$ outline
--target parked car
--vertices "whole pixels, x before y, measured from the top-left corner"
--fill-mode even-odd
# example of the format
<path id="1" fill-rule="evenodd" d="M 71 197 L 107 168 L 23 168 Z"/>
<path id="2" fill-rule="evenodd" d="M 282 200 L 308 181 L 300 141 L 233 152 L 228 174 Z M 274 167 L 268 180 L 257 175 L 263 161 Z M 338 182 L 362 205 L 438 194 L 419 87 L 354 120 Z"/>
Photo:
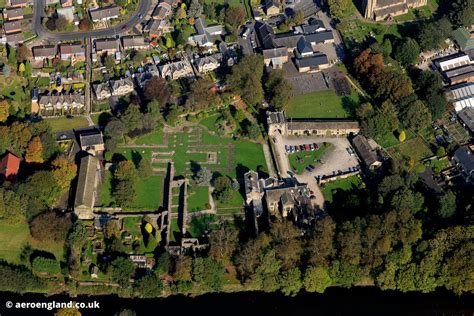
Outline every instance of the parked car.
<path id="1" fill-rule="evenodd" d="M 309 165 L 309 167 L 313 170 L 316 168 L 312 165 Z"/>
<path id="2" fill-rule="evenodd" d="M 310 150 L 313 151 L 315 150 L 314 144 L 309 144 Z"/>
<path id="3" fill-rule="evenodd" d="M 318 144 L 315 143 L 313 144 L 316 150 L 318 150 L 319 147 Z"/>
<path id="4" fill-rule="evenodd" d="M 346 149 L 348 153 L 352 156 L 354 155 L 354 154 L 353 150 L 349 147 L 346 148 Z"/>
<path id="5" fill-rule="evenodd" d="M 299 145 L 300 151 L 304 151 L 305 149 L 304 145 L 300 145 L 300 147 Z"/>
<path id="6" fill-rule="evenodd" d="M 288 145 L 285 145 L 285 152 L 288 153 L 289 153 L 290 150 L 289 149 Z"/>
<path id="7" fill-rule="evenodd" d="M 308 150 L 309 152 L 310 148 L 308 144 L 304 144 L 304 148 L 307 152 Z"/>
<path id="8" fill-rule="evenodd" d="M 313 171 L 312 170 L 308 165 L 305 169 L 309 172 Z"/>

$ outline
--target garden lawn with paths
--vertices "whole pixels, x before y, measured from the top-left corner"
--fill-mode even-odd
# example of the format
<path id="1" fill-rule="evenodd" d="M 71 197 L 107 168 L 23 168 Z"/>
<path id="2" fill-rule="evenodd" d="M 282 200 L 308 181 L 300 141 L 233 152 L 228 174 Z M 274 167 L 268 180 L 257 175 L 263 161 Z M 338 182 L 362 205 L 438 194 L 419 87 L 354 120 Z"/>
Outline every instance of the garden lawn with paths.
<path id="1" fill-rule="evenodd" d="M 317 160 L 321 158 L 322 156 L 331 145 L 322 143 L 317 145 L 319 146 L 318 150 L 312 151 L 304 151 L 288 154 L 288 157 L 291 167 L 295 173 L 300 174 L 304 171 L 307 166 L 316 164 Z"/>

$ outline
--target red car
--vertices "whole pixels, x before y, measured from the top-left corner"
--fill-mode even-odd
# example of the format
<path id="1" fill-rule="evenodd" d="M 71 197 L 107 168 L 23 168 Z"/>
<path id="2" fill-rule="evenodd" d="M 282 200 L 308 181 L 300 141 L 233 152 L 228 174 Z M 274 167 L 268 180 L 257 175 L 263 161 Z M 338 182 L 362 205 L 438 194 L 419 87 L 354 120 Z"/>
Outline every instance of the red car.
<path id="1" fill-rule="evenodd" d="M 313 144 L 315 148 L 315 150 L 318 150 L 319 146 L 315 143 Z"/>
<path id="2" fill-rule="evenodd" d="M 309 151 L 310 149 L 310 148 L 308 144 L 304 144 L 304 147 L 305 151 Z"/>

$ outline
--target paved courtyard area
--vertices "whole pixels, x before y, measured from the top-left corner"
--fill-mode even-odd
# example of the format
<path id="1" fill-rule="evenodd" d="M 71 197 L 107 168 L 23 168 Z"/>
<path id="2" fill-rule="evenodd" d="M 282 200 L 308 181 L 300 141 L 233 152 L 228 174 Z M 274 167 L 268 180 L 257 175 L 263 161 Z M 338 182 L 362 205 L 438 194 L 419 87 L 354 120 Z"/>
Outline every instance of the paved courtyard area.
<path id="1" fill-rule="evenodd" d="M 324 203 L 323 197 L 316 180 L 316 176 L 330 176 L 335 175 L 340 171 L 345 172 L 354 167 L 359 167 L 359 162 L 355 154 L 351 155 L 346 148 L 352 148 L 347 138 L 343 137 L 338 138 L 334 137 L 329 138 L 313 136 L 283 136 L 279 134 L 274 136 L 274 144 L 275 154 L 280 175 L 284 178 L 294 174 L 294 170 L 291 166 L 285 149 L 285 145 L 292 146 L 312 143 L 321 144 L 326 143 L 331 144 L 318 161 L 311 164 L 316 168 L 312 171 L 305 170 L 300 174 L 295 174 L 295 176 L 300 182 L 307 183 L 312 191 L 316 193 L 316 203 L 322 207 Z"/>

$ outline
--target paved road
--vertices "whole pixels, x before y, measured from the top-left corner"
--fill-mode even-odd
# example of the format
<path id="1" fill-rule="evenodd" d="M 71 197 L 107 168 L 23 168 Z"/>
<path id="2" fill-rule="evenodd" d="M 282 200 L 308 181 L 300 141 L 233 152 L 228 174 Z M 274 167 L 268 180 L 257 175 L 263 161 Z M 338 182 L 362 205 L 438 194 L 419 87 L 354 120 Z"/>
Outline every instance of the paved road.
<path id="1" fill-rule="evenodd" d="M 45 0 L 37 0 L 34 5 L 33 24 L 33 30 L 38 36 L 38 37 L 50 40 L 64 41 L 84 38 L 97 37 L 103 37 L 114 36 L 120 33 L 125 32 L 131 29 L 136 25 L 142 22 L 145 16 L 151 8 L 152 0 L 141 0 L 140 5 L 136 13 L 127 21 L 121 23 L 111 28 L 87 31 L 82 31 L 67 33 L 58 33 L 49 31 L 43 26 L 42 21 L 44 17 Z"/>

